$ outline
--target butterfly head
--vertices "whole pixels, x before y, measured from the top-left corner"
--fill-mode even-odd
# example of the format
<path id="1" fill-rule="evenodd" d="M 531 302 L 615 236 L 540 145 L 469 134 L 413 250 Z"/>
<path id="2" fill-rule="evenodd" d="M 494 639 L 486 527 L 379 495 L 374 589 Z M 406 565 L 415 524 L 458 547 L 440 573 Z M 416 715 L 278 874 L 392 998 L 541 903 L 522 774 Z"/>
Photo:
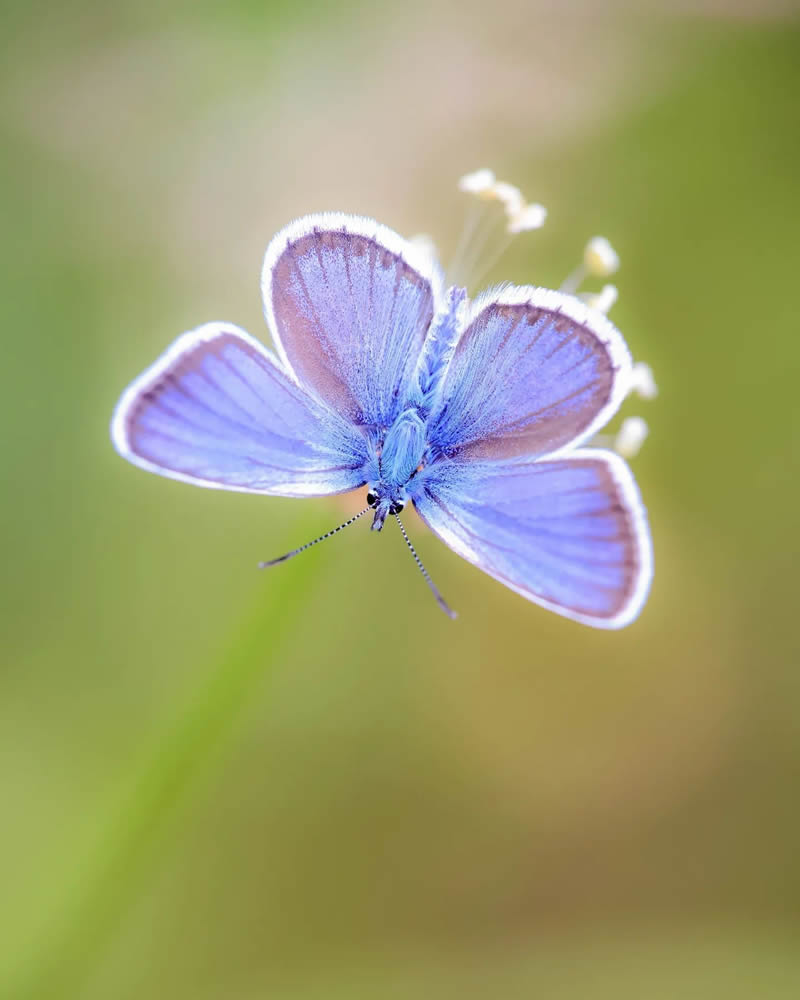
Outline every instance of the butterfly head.
<path id="1" fill-rule="evenodd" d="M 405 508 L 405 500 L 383 492 L 379 486 L 371 487 L 367 495 L 367 506 L 375 511 L 371 530 L 379 531 L 382 529 L 387 515 L 397 515 Z"/>

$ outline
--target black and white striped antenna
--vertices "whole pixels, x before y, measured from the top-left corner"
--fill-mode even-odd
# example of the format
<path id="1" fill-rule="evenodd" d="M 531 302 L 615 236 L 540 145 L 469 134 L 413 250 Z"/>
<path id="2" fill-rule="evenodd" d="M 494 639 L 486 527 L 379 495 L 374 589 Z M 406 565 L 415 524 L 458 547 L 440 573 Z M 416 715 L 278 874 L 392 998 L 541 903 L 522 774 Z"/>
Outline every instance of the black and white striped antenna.
<path id="1" fill-rule="evenodd" d="M 313 540 L 274 559 L 260 562 L 257 568 L 262 569 L 270 567 L 286 561 L 303 552 L 324 540 L 334 535 L 349 526 L 369 511 L 373 510 L 373 506 L 367 506 L 344 522 Z M 400 528 L 403 537 L 417 565 L 440 607 L 452 620 L 458 616 L 447 604 L 422 563 L 396 512 L 394 516 Z"/>
<path id="2" fill-rule="evenodd" d="M 263 561 L 258 564 L 259 569 L 270 567 L 287 560 L 297 555 L 324 540 L 330 537 L 352 524 L 370 510 L 372 509 L 368 506 L 335 528 L 327 532 L 315 539 L 298 548 L 294 549 L 279 557 L 268 561 Z"/>
<path id="3" fill-rule="evenodd" d="M 405 541 L 416 563 L 432 592 L 441 609 L 452 619 L 457 618 L 457 613 L 450 608 L 433 582 L 430 576 L 421 561 L 397 513 L 394 516 L 399 526 Z"/>

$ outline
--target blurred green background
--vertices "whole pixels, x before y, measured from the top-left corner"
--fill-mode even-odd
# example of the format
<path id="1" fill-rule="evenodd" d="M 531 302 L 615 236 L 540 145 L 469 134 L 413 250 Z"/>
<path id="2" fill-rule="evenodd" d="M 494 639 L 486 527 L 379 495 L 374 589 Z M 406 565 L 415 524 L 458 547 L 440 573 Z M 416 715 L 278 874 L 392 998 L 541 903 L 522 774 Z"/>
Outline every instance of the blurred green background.
<path id="1" fill-rule="evenodd" d="M 0 996 L 84 998 L 551 998 L 795 997 L 800 995 L 800 663 L 797 622 L 799 416 L 800 28 L 795 5 L 762 0 L 547 5 L 543 0 L 381 3 L 84 3 L 3 5 L 0 27 L 2 418 L 4 459 L 0 716 Z M 456 176 L 487 164 L 551 210 L 546 229 L 518 241 L 489 279 L 558 285 L 592 233 L 608 234 L 623 258 L 615 320 L 660 382 L 659 400 L 624 407 L 649 419 L 652 434 L 634 468 L 650 512 L 657 562 L 652 597 L 639 621 L 622 633 L 598 633 L 539 610 L 459 560 L 409 516 L 407 524 L 432 575 L 461 616 L 454 625 L 438 611 L 396 532 L 353 530 L 269 575 L 254 566 L 341 520 L 342 500 L 291 501 L 205 491 L 144 474 L 120 461 L 108 443 L 108 418 L 121 389 L 179 333 L 209 319 L 229 319 L 264 337 L 257 284 L 262 252 L 272 233 L 295 215 L 328 208 L 372 215 L 407 235 L 425 230 L 452 253 L 463 212 Z"/>

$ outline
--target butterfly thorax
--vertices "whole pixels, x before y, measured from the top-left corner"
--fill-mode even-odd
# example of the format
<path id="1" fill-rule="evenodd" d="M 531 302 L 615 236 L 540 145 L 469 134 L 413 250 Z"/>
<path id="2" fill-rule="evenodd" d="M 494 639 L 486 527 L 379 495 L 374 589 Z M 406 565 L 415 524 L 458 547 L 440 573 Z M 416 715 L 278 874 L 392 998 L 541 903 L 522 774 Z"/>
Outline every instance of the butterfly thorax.
<path id="1" fill-rule="evenodd" d="M 380 530 L 387 514 L 400 512 L 408 499 L 408 485 L 423 462 L 427 448 L 426 425 L 416 406 L 412 405 L 401 412 L 380 442 L 377 458 L 377 477 L 369 483 L 368 501 L 376 510 L 373 526 L 374 530 Z"/>
<path id="2" fill-rule="evenodd" d="M 426 424 L 415 408 L 411 407 L 402 412 L 388 431 L 384 440 L 380 457 L 381 478 L 389 488 L 405 486 L 422 461 L 426 446 Z"/>

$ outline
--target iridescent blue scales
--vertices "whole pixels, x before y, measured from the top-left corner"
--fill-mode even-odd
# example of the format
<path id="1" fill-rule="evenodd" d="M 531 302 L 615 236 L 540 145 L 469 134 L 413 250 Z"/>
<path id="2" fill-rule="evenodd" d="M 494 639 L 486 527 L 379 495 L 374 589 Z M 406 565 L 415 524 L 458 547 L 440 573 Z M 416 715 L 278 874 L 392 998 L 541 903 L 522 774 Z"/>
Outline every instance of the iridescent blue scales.
<path id="1" fill-rule="evenodd" d="M 646 598 L 652 571 L 651 547 L 645 514 L 630 470 L 617 454 L 583 445 L 613 416 L 631 386 L 632 361 L 622 337 L 604 315 L 572 295 L 527 286 L 489 290 L 470 305 L 462 288 L 445 288 L 437 266 L 415 246 L 372 220 L 342 215 L 316 215 L 296 221 L 274 237 L 266 253 L 262 277 L 264 309 L 278 356 L 232 324 L 211 323 L 182 336 L 124 392 L 113 417 L 112 438 L 119 453 L 149 471 L 201 486 L 292 497 L 324 496 L 366 487 L 375 530 L 411 502 L 427 525 L 458 554 L 527 598 L 582 623 L 609 628 L 624 626 L 636 617 Z"/>

